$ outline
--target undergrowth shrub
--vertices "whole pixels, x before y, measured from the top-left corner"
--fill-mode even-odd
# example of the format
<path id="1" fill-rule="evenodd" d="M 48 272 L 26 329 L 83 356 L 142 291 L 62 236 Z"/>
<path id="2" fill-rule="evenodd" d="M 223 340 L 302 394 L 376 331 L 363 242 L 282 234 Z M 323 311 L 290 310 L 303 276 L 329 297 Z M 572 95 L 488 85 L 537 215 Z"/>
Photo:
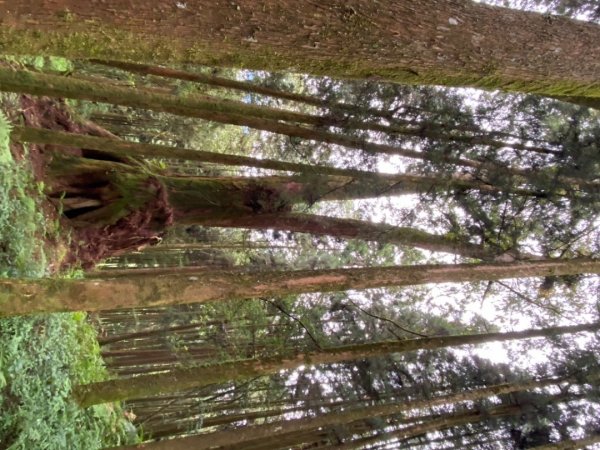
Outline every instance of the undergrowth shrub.
<path id="1" fill-rule="evenodd" d="M 135 429 L 124 417 L 118 406 L 110 404 L 96 406 L 82 410 L 70 400 L 71 385 L 102 380 L 106 377 L 94 329 L 86 322 L 84 313 L 71 313 L 34 317 L 20 317 L 0 320 L 0 423 L 0 440 L 5 448 L 13 450 L 24 450 L 95 449 L 135 442 L 136 436 Z"/>

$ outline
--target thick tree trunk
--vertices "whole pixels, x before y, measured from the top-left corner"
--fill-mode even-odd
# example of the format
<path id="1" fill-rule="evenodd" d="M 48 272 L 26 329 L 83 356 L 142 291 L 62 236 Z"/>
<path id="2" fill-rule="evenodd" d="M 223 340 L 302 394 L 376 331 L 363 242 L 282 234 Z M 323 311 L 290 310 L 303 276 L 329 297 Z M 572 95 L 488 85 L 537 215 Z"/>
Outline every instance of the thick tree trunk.
<path id="1" fill-rule="evenodd" d="M 230 65 L 249 68 L 293 71 L 340 77 L 363 78 L 373 77 L 404 83 L 469 86 L 553 95 L 600 97 L 598 74 L 600 69 L 600 26 L 567 19 L 488 6 L 462 0 L 382 1 L 360 0 L 295 1 L 279 0 L 232 2 L 228 0 L 189 0 L 185 2 L 130 0 L 124 10 L 122 0 L 104 0 L 100 8 L 93 2 L 74 0 L 49 3 L 43 0 L 23 0 L 0 3 L 0 16 L 4 21 L 0 34 L 1 53 L 62 55 L 72 58 L 100 58 L 147 62 L 191 62 L 209 65 Z"/>
<path id="2" fill-rule="evenodd" d="M 273 437 L 278 438 L 283 435 L 306 430 L 313 430 L 323 427 L 344 425 L 355 421 L 395 414 L 400 414 L 404 412 L 466 401 L 473 401 L 493 396 L 539 388 L 560 383 L 562 381 L 555 379 L 496 385 L 464 392 L 436 397 L 428 399 L 373 406 L 333 412 L 314 417 L 292 420 L 281 421 L 239 429 L 229 430 L 181 438 L 174 441 L 145 443 L 141 446 L 122 447 L 122 449 L 129 449 L 142 448 L 150 450 L 160 450 L 164 449 L 179 450 L 186 450 L 190 448 L 206 448 L 213 446 L 237 445 L 251 441 Z"/>
<path id="3" fill-rule="evenodd" d="M 206 302 L 238 298 L 255 298 L 315 292 L 341 291 L 351 289 L 365 289 L 377 287 L 417 285 L 429 283 L 464 282 L 509 278 L 564 275 L 584 273 L 600 273 L 600 260 L 580 258 L 568 260 L 543 260 L 511 263 L 428 265 L 342 269 L 287 271 L 269 271 L 253 273 L 244 273 L 223 270 L 216 272 L 189 270 L 178 268 L 169 271 L 157 269 L 155 273 L 103 279 L 100 273 L 93 278 L 81 280 L 57 279 L 24 280 L 14 279 L 0 279 L 0 315 L 5 316 L 43 312 L 78 311 L 92 311 Z"/>
<path id="4" fill-rule="evenodd" d="M 276 373 L 282 370 L 294 369 L 304 365 L 329 364 L 390 354 L 418 350 L 435 349 L 451 347 L 538 337 L 549 337 L 567 333 L 573 333 L 587 331 L 597 331 L 600 327 L 600 322 L 573 326 L 526 330 L 518 332 L 444 336 L 342 346 L 309 353 L 303 353 L 288 357 L 276 357 L 257 360 L 246 360 L 226 362 L 186 369 L 175 369 L 167 372 L 124 379 L 118 379 L 76 386 L 73 391 L 73 396 L 80 405 L 85 407 L 101 403 L 144 397 L 202 387 L 210 384 L 241 380 Z"/>
<path id="5" fill-rule="evenodd" d="M 146 243 L 149 237 L 154 236 L 173 222 L 186 223 L 201 223 L 261 214 L 275 214 L 289 212 L 293 204 L 304 203 L 309 205 L 322 200 L 347 200 L 416 193 L 424 189 L 420 177 L 384 178 L 356 179 L 347 177 L 307 174 L 295 177 L 277 176 L 253 177 L 180 177 L 153 175 L 138 163 L 132 166 L 115 161 L 66 156 L 58 152 L 51 157 L 46 176 L 46 193 L 60 204 L 64 212 L 77 228 L 103 230 L 96 238 L 107 241 L 115 233 L 122 234 L 115 244 L 126 245 L 122 249 Z M 144 239 L 137 243 L 131 238 L 138 235 Z M 132 235 L 128 236 L 123 227 Z"/>

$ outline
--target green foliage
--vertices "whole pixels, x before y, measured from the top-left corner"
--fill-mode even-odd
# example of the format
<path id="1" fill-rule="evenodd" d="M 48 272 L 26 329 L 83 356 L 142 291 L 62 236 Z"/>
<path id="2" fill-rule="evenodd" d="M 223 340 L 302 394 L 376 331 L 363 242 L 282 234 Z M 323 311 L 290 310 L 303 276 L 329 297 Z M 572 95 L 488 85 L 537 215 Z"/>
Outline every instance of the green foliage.
<path id="1" fill-rule="evenodd" d="M 134 442 L 136 438 L 135 431 L 130 423 L 126 421 L 120 409 L 113 405 L 102 405 L 82 410 L 70 400 L 70 392 L 73 384 L 98 381 L 106 377 L 94 329 L 86 321 L 85 313 L 74 313 L 45 316 L 11 318 L 0 321 L 0 419 L 0 438 L 4 448 L 16 450 L 24 449 L 98 449 L 107 446 Z"/>
<path id="2" fill-rule="evenodd" d="M 38 208 L 39 202 L 39 195 L 36 190 L 30 173 L 23 164 L 14 162 L 10 152 L 9 145 L 10 126 L 5 116 L 0 111 L 0 171 L 2 175 L 2 182 L 0 186 L 0 276 L 23 276 L 34 277 L 43 275 L 46 267 L 45 256 L 40 246 L 36 242 L 35 236 L 45 229 L 44 217 Z"/>
<path id="3" fill-rule="evenodd" d="M 0 164 L 7 164 L 11 162 L 12 158 L 10 153 L 9 144 L 11 128 L 10 124 L 4 115 L 0 110 Z"/>

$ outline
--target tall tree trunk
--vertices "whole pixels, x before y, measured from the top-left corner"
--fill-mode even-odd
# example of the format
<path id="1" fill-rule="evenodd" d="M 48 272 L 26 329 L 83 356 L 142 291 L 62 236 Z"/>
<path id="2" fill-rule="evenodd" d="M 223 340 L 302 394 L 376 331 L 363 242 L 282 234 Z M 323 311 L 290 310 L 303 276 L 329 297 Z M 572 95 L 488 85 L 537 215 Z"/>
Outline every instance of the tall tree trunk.
<path id="1" fill-rule="evenodd" d="M 258 215 L 219 220 L 207 220 L 202 223 L 209 226 L 268 229 L 282 230 L 320 235 L 327 235 L 350 239 L 357 239 L 415 247 L 433 251 L 445 252 L 466 257 L 488 260 L 494 259 L 503 252 L 499 249 L 491 249 L 462 240 L 441 235 L 431 234 L 415 228 L 399 227 L 359 220 L 297 213 L 286 213 L 284 214 L 270 214 Z M 508 254 L 515 258 L 520 258 L 528 255 L 520 255 L 515 251 Z"/>
<path id="2" fill-rule="evenodd" d="M 286 118 L 288 111 L 264 106 L 242 104 L 235 109 L 245 108 L 254 115 L 258 117 L 287 120 L 300 123 L 312 125 L 337 127 L 347 129 L 373 131 L 395 135 L 400 135 L 423 138 L 444 142 L 460 142 L 473 145 L 482 145 L 497 149 L 506 147 L 526 151 L 544 154 L 560 154 L 560 150 L 554 150 L 548 147 L 527 145 L 520 142 L 511 143 L 498 140 L 486 134 L 482 136 L 482 132 L 458 133 L 456 129 L 441 129 L 433 124 L 423 124 L 419 126 L 408 126 L 396 123 L 392 118 L 389 125 L 370 119 L 361 119 L 361 115 L 371 112 L 380 117 L 384 117 L 383 111 L 367 108 L 368 111 L 361 111 L 360 107 L 344 104 L 332 104 L 330 109 L 343 111 L 345 106 L 349 111 L 352 107 L 359 117 L 345 117 L 330 113 L 323 115 L 317 115 L 306 113 L 292 113 L 290 120 Z M 114 61 L 100 61 L 94 61 L 136 73 L 151 74 L 184 80 L 204 82 L 210 84 L 234 84 L 236 88 L 246 92 L 260 91 L 261 87 L 253 83 L 241 82 L 155 66 L 144 65 Z M 301 96 L 307 104 L 326 106 L 328 102 L 317 97 Z M 272 95 L 285 97 L 287 93 L 265 88 Z M 234 104 L 236 102 L 226 101 L 213 97 L 215 101 Z"/>
<path id="3" fill-rule="evenodd" d="M 316 96 L 298 93 L 266 87 L 252 82 L 220 77 L 159 66 L 111 60 L 91 60 L 91 62 L 135 73 L 164 78 L 168 78 L 200 83 L 218 87 L 252 93 L 295 102 L 330 110 L 334 114 L 347 114 L 353 116 L 368 116 L 385 119 L 394 125 L 410 126 L 419 131 L 439 130 L 446 135 L 449 131 L 460 132 L 466 132 L 466 136 L 481 133 L 481 129 L 475 125 L 455 124 L 450 128 L 443 124 L 432 122 L 428 120 L 408 119 L 397 117 L 394 110 L 385 110 L 362 105 L 358 106 L 353 104 L 335 102 Z M 501 138 L 512 138 L 521 140 L 521 136 L 504 132 L 487 131 L 486 135 L 492 139 Z M 542 153 L 554 153 L 554 151 L 543 148 L 537 148 Z M 548 144 L 547 141 L 531 139 L 541 144 Z M 533 147 L 531 151 L 537 151 Z"/>
<path id="4" fill-rule="evenodd" d="M 470 129 L 468 133 L 458 133 L 458 128 L 443 128 L 436 124 L 426 122 L 413 124 L 409 127 L 404 120 L 394 118 L 392 113 L 372 108 L 356 106 L 342 103 L 332 103 L 318 97 L 282 91 L 263 87 L 254 83 L 240 81 L 162 67 L 116 61 L 93 60 L 93 62 L 140 74 L 157 76 L 202 83 L 214 86 L 224 87 L 279 98 L 292 100 L 314 106 L 329 109 L 334 113 L 320 116 L 306 115 L 304 119 L 299 116 L 294 121 L 308 124 L 336 126 L 348 129 L 377 131 L 390 134 L 397 134 L 430 139 L 445 142 L 461 142 L 473 145 L 482 145 L 494 148 L 501 148 L 505 147 L 544 154 L 560 154 L 560 150 L 554 150 L 546 146 L 534 146 L 516 142 L 509 143 L 497 140 L 488 133 L 482 136 L 482 130 L 476 129 Z M 389 126 L 378 121 L 361 120 L 360 116 L 368 115 L 388 119 Z M 359 117 L 352 118 L 335 115 L 340 113 L 348 113 Z"/>
<path id="5" fill-rule="evenodd" d="M 400 441 L 413 438 L 431 432 L 437 432 L 460 425 L 513 415 L 527 414 L 527 409 L 518 404 L 506 404 L 482 410 L 479 408 L 456 412 L 441 416 L 440 418 L 414 425 L 395 431 L 379 433 L 365 438 L 350 441 L 346 444 L 333 447 L 340 450 L 352 450 L 357 449 L 380 442 L 388 441 L 391 439 L 397 439 Z M 547 403 L 559 403 L 577 399 L 582 397 L 577 394 L 559 393 L 547 398 Z"/>
<path id="6" fill-rule="evenodd" d="M 93 3 L 70 0 L 52 3 L 41 0 L 0 3 L 0 15 L 4 20 L 0 33 L 1 52 L 9 54 L 34 54 L 61 55 L 73 58 L 100 58 L 147 62 L 191 62 L 209 65 L 231 65 L 248 68 L 294 71 L 339 77 L 364 78 L 372 77 L 404 83 L 468 86 L 552 95 L 599 97 L 600 29 L 597 25 L 563 18 L 488 6 L 464 0 L 398 0 L 308 1 L 270 0 L 232 3 L 228 0 L 188 0 L 180 4 L 165 0 L 151 2 L 131 0 L 125 10 L 121 0 L 105 0 L 101 8 Z"/>
<path id="7" fill-rule="evenodd" d="M 92 60 L 91 62 L 132 72 L 145 75 L 151 75 L 200 83 L 218 87 L 252 93 L 300 103 L 324 109 L 328 109 L 334 112 L 342 112 L 354 115 L 366 114 L 372 116 L 384 118 L 396 122 L 407 123 L 394 117 L 393 112 L 369 107 L 362 107 L 347 103 L 332 102 L 315 96 L 274 89 L 250 82 L 237 80 L 198 73 L 157 66 L 110 60 Z"/>
<path id="8" fill-rule="evenodd" d="M 358 179 L 418 186 L 423 193 L 433 187 L 464 189 L 474 189 L 486 192 L 496 192 L 507 191 L 522 195 L 543 195 L 539 192 L 522 189 L 514 189 L 500 188 L 487 183 L 475 180 L 467 176 L 456 175 L 450 178 L 414 175 L 402 175 L 384 174 L 356 169 L 344 169 L 320 165 L 296 163 L 203 151 L 155 144 L 144 144 L 79 134 L 68 133 L 36 128 L 15 126 L 11 132 L 11 138 L 24 142 L 55 145 L 101 151 L 116 158 L 156 158 L 179 159 L 223 164 L 227 165 L 252 167 L 275 170 L 297 172 L 312 175 L 326 175 L 339 176 Z"/>
<path id="9" fill-rule="evenodd" d="M 205 327 L 205 323 L 193 323 L 191 324 L 179 325 L 170 327 L 153 329 L 154 330 L 149 330 L 124 334 L 115 335 L 108 337 L 98 337 L 98 342 L 100 346 L 103 346 L 126 340 L 136 339 L 154 336 L 158 336 L 167 334 L 176 331 L 187 330 Z"/>
<path id="10" fill-rule="evenodd" d="M 322 427 L 335 426 L 340 426 L 351 422 L 427 408 L 466 401 L 473 401 L 493 396 L 539 388 L 560 383 L 562 380 L 552 379 L 495 385 L 484 388 L 436 397 L 429 399 L 394 403 L 333 412 L 313 417 L 300 419 L 279 421 L 255 426 L 204 434 L 182 438 L 175 441 L 169 441 L 171 447 L 166 447 L 167 442 L 159 442 L 147 443 L 142 447 L 151 450 L 168 449 L 207 448 L 211 446 L 237 445 L 251 441 L 274 437 L 305 430 L 314 430 Z M 136 448 L 135 445 L 123 449 Z"/>
<path id="11" fill-rule="evenodd" d="M 115 161 L 76 157 L 55 153 L 47 169 L 46 192 L 63 210 L 80 235 L 74 241 L 82 240 L 86 243 L 81 261 L 87 263 L 153 242 L 172 223 L 202 223 L 208 220 L 221 220 L 259 214 L 272 214 L 289 212 L 294 204 L 301 203 L 310 204 L 322 200 L 343 200 L 420 192 L 423 186 L 409 175 L 402 183 L 387 179 L 362 179 L 308 174 L 294 177 L 180 177 L 153 175 L 141 164 L 134 162 L 130 165 Z"/>
<path id="12" fill-rule="evenodd" d="M 600 442 L 600 433 L 583 438 L 574 440 L 569 440 L 561 441 L 556 443 L 544 445 L 533 447 L 529 450 L 568 450 L 583 449 L 587 447 Z"/>
<path id="13" fill-rule="evenodd" d="M 206 302 L 238 298 L 255 298 L 315 292 L 327 292 L 390 286 L 401 286 L 451 282 L 467 282 L 508 278 L 563 275 L 585 273 L 600 273 L 600 260 L 579 258 L 568 260 L 543 260 L 507 263 L 400 266 L 344 269 L 286 271 L 269 271 L 253 273 L 244 273 L 223 270 L 215 272 L 188 270 L 184 268 L 156 270 L 155 273 L 103 279 L 100 273 L 93 278 L 81 280 L 69 279 L 42 279 L 38 280 L 0 279 L 0 315 L 5 316 L 43 312 L 76 311 L 92 311 Z"/>
<path id="14" fill-rule="evenodd" d="M 342 346 L 308 353 L 302 353 L 286 357 L 275 357 L 256 360 L 243 360 L 226 362 L 184 369 L 175 369 L 167 372 L 124 379 L 118 379 L 76 386 L 73 391 L 74 398 L 83 407 L 101 403 L 149 396 L 203 387 L 210 384 L 234 381 L 273 374 L 283 370 L 294 369 L 304 365 L 329 364 L 358 359 L 374 357 L 394 353 L 459 346 L 537 337 L 549 337 L 567 333 L 600 330 L 600 322 L 573 326 L 526 330 L 518 332 L 444 336 Z"/>

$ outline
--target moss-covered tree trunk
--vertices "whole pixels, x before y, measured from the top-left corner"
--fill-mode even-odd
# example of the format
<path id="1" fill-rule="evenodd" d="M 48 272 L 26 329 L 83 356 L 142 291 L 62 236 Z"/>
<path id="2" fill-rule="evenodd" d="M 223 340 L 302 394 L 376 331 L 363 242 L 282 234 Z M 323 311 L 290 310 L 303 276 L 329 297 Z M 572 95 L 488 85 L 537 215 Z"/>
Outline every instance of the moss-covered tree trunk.
<path id="1" fill-rule="evenodd" d="M 349 177 L 315 175 L 248 177 L 179 177 L 158 175 L 151 172 L 145 165 L 114 152 L 100 155 L 84 148 L 79 156 L 66 155 L 61 152 L 48 152 L 50 161 L 46 171 L 46 192 L 75 227 L 74 249 L 86 268 L 102 258 L 115 255 L 154 242 L 173 223 L 217 224 L 259 215 L 275 215 L 289 213 L 293 205 L 300 203 L 311 204 L 323 200 L 343 200 L 414 193 L 427 188 L 418 177 L 391 178 L 374 176 L 357 180 Z M 264 221 L 260 228 L 268 228 Z M 82 240 L 86 245 L 76 246 Z"/>
<path id="2" fill-rule="evenodd" d="M 113 104 L 147 109 L 189 117 L 194 117 L 217 122 L 253 128 L 293 137 L 361 149 L 367 152 L 397 155 L 424 160 L 434 159 L 431 155 L 402 147 L 368 142 L 358 138 L 293 124 L 296 113 L 250 105 L 243 103 L 191 95 L 183 97 L 144 89 L 138 89 L 49 74 L 43 74 L 26 71 L 17 71 L 0 67 L 0 90 L 4 91 L 104 102 Z M 443 156 L 443 160 L 449 163 L 476 168 L 485 167 L 482 162 L 447 156 Z"/>
<path id="3" fill-rule="evenodd" d="M 266 88 L 254 83 L 239 81 L 191 72 L 187 72 L 159 66 L 154 66 L 124 62 L 95 60 L 95 62 L 137 73 L 147 75 L 152 75 L 196 82 L 286 99 L 295 100 L 299 102 L 332 110 L 326 115 L 294 114 L 293 122 L 323 126 L 334 126 L 346 129 L 376 131 L 389 134 L 426 138 L 436 141 L 447 142 L 460 142 L 472 145 L 482 145 L 497 149 L 507 147 L 520 150 L 546 154 L 559 154 L 559 151 L 551 149 L 549 144 L 536 146 L 515 142 L 501 141 L 490 135 L 481 135 L 481 130 L 470 130 L 466 133 L 454 128 L 441 127 L 434 123 L 424 122 L 415 126 L 408 126 L 403 121 L 394 119 L 389 112 L 367 107 L 363 109 L 359 106 L 343 103 L 330 103 L 325 99 Z M 349 112 L 360 117 L 366 115 L 387 118 L 391 124 L 382 124 L 381 121 L 363 120 L 350 117 L 337 116 L 341 113 Z M 278 110 L 265 107 L 259 107 L 275 114 L 265 117 L 276 117 Z"/>
<path id="4" fill-rule="evenodd" d="M 151 307 L 232 299 L 256 298 L 314 292 L 326 292 L 379 287 L 417 285 L 429 283 L 464 282 L 522 277 L 551 276 L 585 273 L 600 273 L 600 260 L 582 258 L 569 260 L 544 260 L 508 263 L 403 266 L 343 269 L 287 271 L 269 271 L 253 273 L 242 273 L 235 271 L 208 272 L 178 268 L 174 270 L 157 269 L 156 271 L 135 276 L 104 278 L 96 277 L 83 280 L 49 279 L 34 280 L 0 279 L 0 315 L 4 316 L 45 312 L 74 311 L 92 311 L 141 307 Z"/>
<path id="5" fill-rule="evenodd" d="M 399 414 L 414 410 L 432 408 L 438 406 L 467 401 L 475 401 L 494 396 L 559 384 L 562 380 L 552 379 L 500 384 L 473 390 L 440 396 L 422 400 L 406 401 L 360 408 L 352 408 L 311 417 L 292 420 L 285 420 L 237 429 L 197 435 L 174 440 L 145 443 L 142 447 L 149 450 L 186 450 L 190 448 L 207 448 L 211 446 L 223 446 L 240 445 L 258 440 L 274 438 L 278 440 L 286 435 L 303 431 L 315 430 L 322 427 L 333 426 L 339 426 L 356 421 L 395 414 Z M 125 450 L 139 448 L 135 446 L 127 446 L 120 449 Z"/>
<path id="6" fill-rule="evenodd" d="M 104 58 L 151 62 L 191 62 L 209 65 L 223 65 L 272 70 L 285 70 L 339 77 L 376 78 L 406 83 L 470 86 L 553 95 L 599 97 L 600 26 L 568 19 L 487 6 L 465 0 L 394 0 L 312 1 L 276 0 L 233 2 L 229 0 L 188 0 L 184 2 L 131 0 L 125 4 L 120 0 L 104 0 L 99 8 L 94 1 L 65 0 L 50 3 L 44 0 L 24 0 L 0 3 L 0 16 L 4 21 L 0 31 L 0 53 L 62 55 L 72 58 Z"/>
<path id="7" fill-rule="evenodd" d="M 75 387 L 73 394 L 77 402 L 84 407 L 100 403 L 144 397 L 202 387 L 210 384 L 241 380 L 276 373 L 282 370 L 292 369 L 305 365 L 326 364 L 424 349 L 435 349 L 496 341 L 496 342 L 537 337 L 548 337 L 562 334 L 600 330 L 600 323 L 580 325 L 528 330 L 519 332 L 476 334 L 433 337 L 342 346 L 309 353 L 303 353 L 287 357 L 276 357 L 257 360 L 248 360 L 234 361 L 183 369 L 174 369 L 167 372 L 124 379 L 118 379 L 88 384 Z"/>
<path id="8" fill-rule="evenodd" d="M 539 191 L 517 188 L 501 187 L 475 179 L 471 176 L 457 174 L 450 177 L 442 177 L 405 174 L 386 174 L 366 171 L 358 169 L 346 169 L 320 165 L 296 163 L 267 159 L 262 159 L 244 156 L 217 153 L 156 144 L 145 144 L 102 137 L 62 132 L 37 128 L 15 126 L 11 132 L 11 137 L 19 141 L 40 144 L 50 144 L 63 147 L 74 147 L 100 151 L 109 155 L 116 159 L 128 158 L 151 158 L 180 159 L 249 167 L 296 172 L 308 175 L 329 175 L 360 179 L 364 181 L 371 181 L 380 185 L 390 185 L 415 186 L 415 191 L 426 192 L 432 188 L 453 189 L 471 189 L 486 192 L 509 192 L 521 195 L 537 196 L 545 195 Z"/>
<path id="9" fill-rule="evenodd" d="M 246 215 L 279 213 L 290 211 L 292 205 L 300 203 L 312 204 L 322 200 L 344 200 L 370 198 L 386 195 L 396 195 L 416 193 L 431 186 L 418 177 L 375 177 L 360 180 L 342 176 L 325 176 L 308 173 L 296 176 L 230 177 L 182 177 L 153 174 L 145 165 L 134 162 L 116 161 L 84 157 L 90 152 L 86 148 L 81 156 L 74 156 L 57 153 L 53 154 L 47 169 L 47 192 L 52 197 L 57 197 L 68 216 L 77 222 L 103 226 L 113 224 L 118 220 L 142 209 L 147 210 L 149 202 L 159 202 L 175 221 L 182 223 L 202 223 L 212 220 L 242 217 Z"/>

